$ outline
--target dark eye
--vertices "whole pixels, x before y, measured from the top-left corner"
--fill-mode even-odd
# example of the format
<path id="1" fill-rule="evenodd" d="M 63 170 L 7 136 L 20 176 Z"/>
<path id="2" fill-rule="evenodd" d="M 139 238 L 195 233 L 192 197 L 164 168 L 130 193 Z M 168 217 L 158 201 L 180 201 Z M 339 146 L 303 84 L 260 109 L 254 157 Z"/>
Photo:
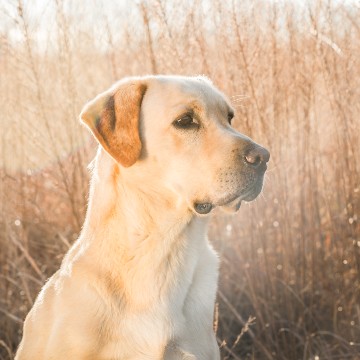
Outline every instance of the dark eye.
<path id="1" fill-rule="evenodd" d="M 173 122 L 173 124 L 176 128 L 183 129 L 192 129 L 197 128 L 199 127 L 199 123 L 194 120 L 194 118 L 192 114 L 185 114 L 178 119 Z"/>
<path id="2" fill-rule="evenodd" d="M 233 117 L 234 117 L 234 113 L 233 112 L 229 112 L 228 115 L 228 123 L 231 125 Z"/>

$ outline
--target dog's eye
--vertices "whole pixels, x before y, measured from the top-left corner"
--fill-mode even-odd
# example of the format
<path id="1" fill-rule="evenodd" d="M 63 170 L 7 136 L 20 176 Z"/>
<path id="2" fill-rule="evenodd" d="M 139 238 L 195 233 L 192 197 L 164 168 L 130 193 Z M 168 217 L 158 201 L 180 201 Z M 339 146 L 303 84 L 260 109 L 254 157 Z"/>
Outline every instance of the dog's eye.
<path id="1" fill-rule="evenodd" d="M 234 117 L 234 113 L 233 112 L 229 112 L 228 115 L 228 123 L 231 125 L 233 117 Z"/>
<path id="2" fill-rule="evenodd" d="M 183 129 L 192 129 L 197 128 L 199 127 L 199 123 L 194 120 L 193 115 L 189 114 L 186 114 L 181 117 L 173 122 L 173 124 L 176 128 Z"/>

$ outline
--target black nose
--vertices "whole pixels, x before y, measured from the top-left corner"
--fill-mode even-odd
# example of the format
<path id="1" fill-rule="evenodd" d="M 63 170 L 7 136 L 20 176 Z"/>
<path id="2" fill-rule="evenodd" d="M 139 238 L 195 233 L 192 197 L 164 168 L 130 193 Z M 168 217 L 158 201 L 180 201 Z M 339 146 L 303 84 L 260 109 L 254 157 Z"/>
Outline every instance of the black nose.
<path id="1" fill-rule="evenodd" d="M 257 146 L 252 148 L 245 153 L 244 158 L 245 162 L 250 166 L 256 168 L 262 164 L 264 164 L 268 162 L 270 157 L 270 154 L 268 150 L 262 147 L 257 145 Z"/>

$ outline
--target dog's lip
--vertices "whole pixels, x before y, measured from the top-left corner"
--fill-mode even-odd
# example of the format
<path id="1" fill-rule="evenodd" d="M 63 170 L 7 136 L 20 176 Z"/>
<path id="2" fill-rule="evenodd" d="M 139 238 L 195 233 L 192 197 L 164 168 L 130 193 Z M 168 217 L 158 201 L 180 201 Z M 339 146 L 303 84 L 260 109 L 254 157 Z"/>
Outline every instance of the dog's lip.
<path id="1" fill-rule="evenodd" d="M 218 201 L 216 205 L 219 206 L 225 206 L 236 201 L 242 200 L 246 201 L 250 201 L 253 199 L 250 199 L 254 194 L 256 188 L 255 183 L 254 185 L 248 188 L 242 189 L 234 194 L 231 194 Z M 257 193 L 255 197 L 258 195 Z"/>
<path id="2" fill-rule="evenodd" d="M 245 189 L 234 195 L 230 195 L 222 199 L 215 204 L 213 205 L 220 206 L 218 207 L 233 205 L 233 204 L 238 202 L 240 207 L 242 201 L 244 201 L 249 202 L 253 200 L 259 195 L 261 191 L 261 186 L 260 189 L 257 189 L 257 186 L 254 184 L 255 185 L 248 189 Z"/>
<path id="3" fill-rule="evenodd" d="M 223 205 L 219 206 L 220 208 L 226 212 L 231 213 L 237 212 L 240 208 L 242 203 L 242 199 L 238 197 L 234 199 L 234 200 L 227 203 Z"/>
<path id="4" fill-rule="evenodd" d="M 216 207 L 227 208 L 235 209 L 236 211 L 240 208 L 242 201 L 249 202 L 255 199 L 260 193 L 262 189 L 262 181 L 260 186 L 258 182 L 254 182 L 251 186 L 243 188 L 236 192 L 223 197 L 216 201 L 206 200 L 193 202 L 192 209 L 197 213 L 203 215 L 210 213 L 212 209 Z M 200 205 L 200 206 L 205 206 L 208 208 L 206 212 L 199 212 L 196 207 Z"/>
<path id="5" fill-rule="evenodd" d="M 226 206 L 236 201 L 242 201 L 243 199 L 242 200 L 243 195 L 241 194 L 235 194 L 237 195 L 233 195 L 225 198 L 223 199 L 222 199 L 216 203 L 216 206 Z"/>

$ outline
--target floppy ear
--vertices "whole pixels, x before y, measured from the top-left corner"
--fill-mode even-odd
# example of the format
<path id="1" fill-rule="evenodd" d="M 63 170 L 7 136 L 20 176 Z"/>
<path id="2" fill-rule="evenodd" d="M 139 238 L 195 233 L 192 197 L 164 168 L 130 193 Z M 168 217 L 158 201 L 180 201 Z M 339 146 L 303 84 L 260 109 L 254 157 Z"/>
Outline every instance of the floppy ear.
<path id="1" fill-rule="evenodd" d="M 142 146 L 139 134 L 139 122 L 141 103 L 146 90 L 146 85 L 138 81 L 128 81 L 115 88 L 97 96 L 95 99 L 86 104 L 80 115 L 81 121 L 88 126 L 94 136 L 104 149 L 118 162 L 126 168 L 134 164 L 140 156 Z"/>

